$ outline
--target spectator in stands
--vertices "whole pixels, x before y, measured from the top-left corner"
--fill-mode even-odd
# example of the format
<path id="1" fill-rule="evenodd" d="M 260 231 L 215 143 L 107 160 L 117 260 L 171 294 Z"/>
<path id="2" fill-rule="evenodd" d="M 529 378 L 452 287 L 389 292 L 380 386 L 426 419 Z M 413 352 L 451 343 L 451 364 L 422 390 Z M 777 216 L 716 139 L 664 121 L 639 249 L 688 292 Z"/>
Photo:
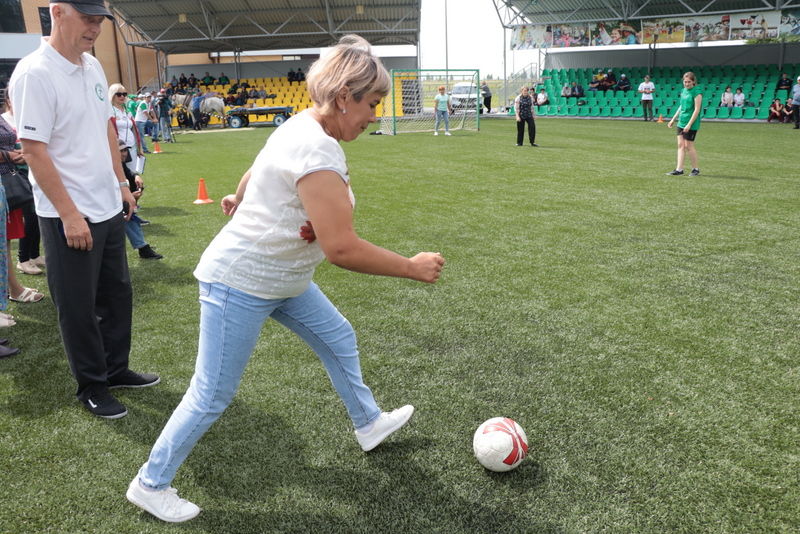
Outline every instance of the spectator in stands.
<path id="1" fill-rule="evenodd" d="M 569 83 L 565 83 L 562 88 L 561 92 L 561 96 L 567 98 L 571 96 L 571 88 Z"/>
<path id="2" fill-rule="evenodd" d="M 730 86 L 727 86 L 724 92 L 721 96 L 720 107 L 727 107 L 731 108 L 734 104 L 734 96 L 732 90 Z"/>
<path id="3" fill-rule="evenodd" d="M 794 106 L 792 103 L 792 97 L 788 97 L 783 107 L 783 111 L 782 122 L 784 123 L 788 123 L 792 122 L 794 114 Z"/>
<path id="4" fill-rule="evenodd" d="M 242 89 L 236 96 L 234 100 L 233 104 L 240 107 L 245 106 L 247 103 L 247 93 L 245 89 Z"/>
<path id="5" fill-rule="evenodd" d="M 198 81 L 194 74 L 190 72 L 190 75 L 188 79 L 187 78 L 187 83 L 188 87 L 192 88 L 196 88 Z"/>
<path id="6" fill-rule="evenodd" d="M 605 76 L 614 87 L 617 83 L 617 78 L 615 74 L 612 69 L 608 69 L 607 73 Z"/>
<path id="7" fill-rule="evenodd" d="M 598 69 L 597 73 L 594 75 L 593 79 L 597 80 L 598 82 L 603 80 L 605 74 L 603 71 L 603 69 Z"/>
<path id="8" fill-rule="evenodd" d="M 312 66 L 308 82 L 314 107 L 291 118 L 270 136 L 264 148 L 241 180 L 236 194 L 223 198 L 223 212 L 234 216 L 206 249 L 194 274 L 200 282 L 200 337 L 195 374 L 185 395 L 159 436 L 147 460 L 130 483 L 126 496 L 131 502 L 163 520 L 179 523 L 196 517 L 201 508 L 179 497 L 171 485 L 176 473 L 201 438 L 232 401 L 265 322 L 270 317 L 294 331 L 317 352 L 350 417 L 358 444 L 365 452 L 373 449 L 406 424 L 415 409 L 411 406 L 383 413 L 363 380 L 356 339 L 352 327 L 312 280 L 315 268 L 326 256 L 331 263 L 358 272 L 407 278 L 430 283 L 437 281 L 445 261 L 440 254 L 423 252 L 409 259 L 363 240 L 353 231 L 353 197 L 345 154 L 339 143 L 356 139 L 375 119 L 375 108 L 390 89 L 390 77 L 363 39 L 348 35 Z M 216 465 L 226 477 L 235 464 Z M 211 460 L 217 464 L 225 457 Z"/>
<path id="9" fill-rule="evenodd" d="M 585 95 L 583 87 L 576 81 L 571 82 L 570 95 L 572 97 L 583 98 Z"/>
<path id="10" fill-rule="evenodd" d="M 267 93 L 264 87 L 260 87 L 257 92 L 257 98 L 262 99 L 268 98 L 267 97 Z"/>
<path id="11" fill-rule="evenodd" d="M 213 76 L 211 76 L 209 72 L 206 72 L 204 76 L 201 81 L 202 84 L 206 86 L 213 85 L 215 84 L 215 80 Z"/>
<path id="12" fill-rule="evenodd" d="M 539 93 L 536 96 L 536 105 L 539 106 L 546 105 L 550 104 L 548 95 L 546 92 L 545 88 L 541 88 Z"/>
<path id="13" fill-rule="evenodd" d="M 735 93 L 733 96 L 733 103 L 734 107 L 744 107 L 746 96 L 743 92 L 742 88 L 737 88 Z"/>
<path id="14" fill-rule="evenodd" d="M 525 126 L 527 123 L 528 129 L 528 135 L 531 146 L 536 147 L 535 140 L 536 131 L 534 118 L 533 105 L 533 101 L 529 93 L 528 87 L 522 87 L 520 93 L 515 99 L 514 103 L 517 127 L 517 141 L 516 146 L 522 146 L 524 137 Z"/>
<path id="15" fill-rule="evenodd" d="M 675 176 L 684 174 L 683 167 L 685 156 L 688 155 L 692 164 L 692 170 L 689 176 L 696 176 L 700 174 L 697 152 L 695 146 L 695 141 L 701 120 L 700 115 L 702 108 L 702 91 L 697 85 L 697 79 L 693 72 L 686 72 L 683 77 L 683 84 L 684 88 L 681 94 L 680 103 L 673 117 L 667 125 L 671 129 L 677 118 L 677 140 L 678 148 L 676 169 L 666 174 Z"/>
<path id="16" fill-rule="evenodd" d="M 589 91 L 598 91 L 600 87 L 600 80 L 595 77 L 590 81 L 588 88 Z"/>
<path id="17" fill-rule="evenodd" d="M 173 75 L 169 83 L 174 87 L 178 85 L 178 80 L 175 75 Z"/>
<path id="18" fill-rule="evenodd" d="M 184 73 L 181 73 L 179 78 L 178 81 L 178 85 L 181 86 L 185 86 L 188 82 L 188 80 Z"/>
<path id="19" fill-rule="evenodd" d="M 632 86 L 630 81 L 625 74 L 621 74 L 620 79 L 616 86 L 616 90 L 626 92 L 631 90 Z"/>
<path id="20" fill-rule="evenodd" d="M 259 98 L 257 89 L 255 87 L 251 87 L 249 91 L 248 92 L 248 99 L 255 99 Z"/>
<path id="21" fill-rule="evenodd" d="M 776 98 L 773 102 L 769 109 L 769 115 L 767 119 L 768 124 L 774 119 L 779 122 L 783 122 L 783 110 L 784 106 L 781 102 L 781 100 Z"/>
<path id="22" fill-rule="evenodd" d="M 643 117 L 645 121 L 653 121 L 653 94 L 655 91 L 655 87 L 649 75 L 645 75 L 644 80 L 638 87 L 638 91 L 641 95 L 641 100 L 643 111 Z M 649 119 L 647 118 L 649 113 Z"/>
<path id="23" fill-rule="evenodd" d="M 787 90 L 791 89 L 792 85 L 791 79 L 789 78 L 787 73 L 782 73 L 781 77 L 778 81 L 776 86 L 777 90 Z"/>
<path id="24" fill-rule="evenodd" d="M 450 95 L 445 93 L 446 89 L 444 85 L 438 86 L 438 94 L 434 96 L 435 104 L 435 127 L 434 136 L 438 136 L 438 131 L 440 122 L 444 121 L 445 129 L 445 135 L 450 137 L 449 126 L 449 115 L 453 112 Z"/>
<path id="25" fill-rule="evenodd" d="M 219 77 L 218 82 L 221 85 L 225 85 L 230 84 L 230 80 L 229 79 L 225 74 L 221 72 Z"/>
<path id="26" fill-rule="evenodd" d="M 306 80 L 306 76 L 301 67 L 298 67 L 298 69 L 296 75 L 296 79 L 298 82 L 302 82 Z"/>
<path id="27" fill-rule="evenodd" d="M 792 87 L 791 92 L 792 103 L 793 109 L 794 124 L 794 129 L 800 129 L 800 76 L 798 76 L 796 84 Z"/>
<path id="28" fill-rule="evenodd" d="M 604 75 L 603 80 L 600 81 L 598 89 L 605 92 L 606 91 L 613 90 L 615 86 L 615 83 L 611 81 L 608 75 Z"/>
<path id="29" fill-rule="evenodd" d="M 290 68 L 290 69 L 287 74 L 287 79 L 290 84 L 294 83 L 293 82 L 297 81 L 295 70 Z"/>

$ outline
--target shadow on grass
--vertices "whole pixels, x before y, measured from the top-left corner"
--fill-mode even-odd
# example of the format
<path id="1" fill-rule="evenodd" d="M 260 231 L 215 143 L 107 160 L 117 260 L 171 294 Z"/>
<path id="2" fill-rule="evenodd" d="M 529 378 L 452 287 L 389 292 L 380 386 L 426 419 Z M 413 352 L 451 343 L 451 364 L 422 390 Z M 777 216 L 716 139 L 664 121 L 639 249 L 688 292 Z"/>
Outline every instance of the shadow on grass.
<path id="1" fill-rule="evenodd" d="M 178 477 L 191 470 L 195 483 L 205 489 L 206 498 L 194 498 L 203 509 L 201 515 L 186 525 L 212 533 L 245 534 L 256 532 L 443 532 L 521 532 L 554 533 L 562 531 L 554 524 L 546 521 L 531 524 L 529 517 L 518 515 L 514 510 L 487 506 L 455 494 L 446 482 L 440 481 L 417 458 L 419 452 L 435 446 L 430 440 L 398 437 L 363 459 L 355 457 L 351 468 L 312 464 L 304 452 L 315 446 L 285 423 L 286 419 L 235 401 L 200 441 L 178 473 Z M 131 394 L 124 402 L 133 408 L 135 419 L 113 427 L 131 439 L 151 446 L 181 396 L 176 392 L 154 390 L 152 395 Z M 543 483 L 541 470 L 531 461 L 513 473 L 487 475 L 487 484 L 509 486 L 514 490 L 529 491 Z M 342 447 L 342 454 L 361 455 L 357 447 L 349 443 Z M 157 521 L 142 512 L 142 521 Z M 185 489 L 182 496 L 194 499 Z"/>

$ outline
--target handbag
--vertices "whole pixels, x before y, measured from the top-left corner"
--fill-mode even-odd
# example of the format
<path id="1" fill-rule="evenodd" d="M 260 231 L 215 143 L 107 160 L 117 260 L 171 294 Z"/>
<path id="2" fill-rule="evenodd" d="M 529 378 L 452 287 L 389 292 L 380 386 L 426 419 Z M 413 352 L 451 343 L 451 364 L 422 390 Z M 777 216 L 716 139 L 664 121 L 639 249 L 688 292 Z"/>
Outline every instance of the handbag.
<path id="1" fill-rule="evenodd" d="M 16 170 L 9 173 L 3 173 L 1 177 L 4 190 L 9 209 L 9 211 L 26 206 L 34 200 L 31 184 L 26 175 Z"/>

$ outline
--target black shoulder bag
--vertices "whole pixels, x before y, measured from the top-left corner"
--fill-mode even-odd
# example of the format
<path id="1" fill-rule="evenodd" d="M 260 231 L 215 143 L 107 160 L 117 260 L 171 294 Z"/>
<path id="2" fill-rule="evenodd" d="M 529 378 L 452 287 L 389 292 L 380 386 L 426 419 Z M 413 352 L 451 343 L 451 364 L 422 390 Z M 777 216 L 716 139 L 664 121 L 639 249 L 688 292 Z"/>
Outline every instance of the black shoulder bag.
<path id="1" fill-rule="evenodd" d="M 8 173 L 2 173 L 1 178 L 7 202 L 9 207 L 9 211 L 26 206 L 33 201 L 33 194 L 31 185 L 27 175 L 16 169 Z M 2 151 L 5 161 L 11 163 L 10 157 L 6 151 Z"/>

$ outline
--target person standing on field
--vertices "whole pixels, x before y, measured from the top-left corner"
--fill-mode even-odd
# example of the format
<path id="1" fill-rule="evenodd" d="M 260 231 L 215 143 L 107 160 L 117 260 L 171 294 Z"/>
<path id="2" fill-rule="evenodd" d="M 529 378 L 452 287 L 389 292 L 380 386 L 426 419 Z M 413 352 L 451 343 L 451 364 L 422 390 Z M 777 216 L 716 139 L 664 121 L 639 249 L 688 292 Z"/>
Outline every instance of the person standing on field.
<path id="1" fill-rule="evenodd" d="M 486 113 L 491 113 L 492 92 L 486 81 L 484 81 L 481 86 L 481 92 L 483 96 L 483 105 L 486 109 Z"/>
<path id="2" fill-rule="evenodd" d="M 700 173 L 695 143 L 697 132 L 700 126 L 702 105 L 702 92 L 697 85 L 697 80 L 693 72 L 686 72 L 683 77 L 683 84 L 684 88 L 681 94 L 680 104 L 673 117 L 668 123 L 668 127 L 672 128 L 673 124 L 677 118 L 677 140 L 678 148 L 676 169 L 665 174 L 675 176 L 684 174 L 683 166 L 686 154 L 690 157 L 692 165 L 690 176 L 698 176 Z"/>
<path id="3" fill-rule="evenodd" d="M 364 39 L 350 34 L 312 65 L 306 83 L 314 106 L 292 117 L 272 134 L 240 182 L 235 195 L 227 195 L 222 201 L 223 213 L 234 216 L 207 247 L 194 273 L 199 282 L 200 308 L 200 335 L 195 371 L 188 390 L 163 429 L 146 461 L 129 485 L 126 496 L 130 502 L 168 523 L 186 521 L 200 514 L 200 507 L 179 497 L 170 484 L 192 449 L 231 403 L 265 322 L 270 317 L 302 338 L 319 357 L 350 418 L 357 443 L 364 452 L 372 450 L 407 423 L 415 409 L 410 404 L 389 412 L 381 411 L 369 387 L 363 382 L 355 331 L 312 279 L 317 265 L 326 259 L 339 267 L 366 274 L 400 277 L 427 283 L 438 281 L 445 261 L 439 253 L 423 252 L 408 258 L 375 245 L 359 237 L 353 229 L 354 198 L 346 158 L 340 143 L 354 140 L 376 120 L 375 109 L 391 88 L 390 76 Z M 285 391 L 272 391 L 273 395 L 286 395 Z"/>
<path id="4" fill-rule="evenodd" d="M 438 136 L 439 125 L 443 120 L 445 127 L 445 135 L 450 137 L 449 126 L 449 116 L 452 112 L 451 98 L 450 95 L 445 93 L 446 87 L 443 85 L 438 87 L 439 93 L 434 97 L 435 103 L 435 127 L 434 136 Z"/>
<path id="5" fill-rule="evenodd" d="M 116 132 L 111 120 L 115 116 L 107 94 L 108 84 L 99 61 L 89 54 L 95 44 L 104 19 L 114 19 L 102 0 L 82 0 L 81 2 L 51 1 L 52 35 L 42 40 L 40 47 L 19 62 L 10 80 L 9 89 L 24 155 L 28 164 L 45 250 L 48 284 L 57 311 L 60 330 L 66 354 L 78 385 L 77 397 L 92 414 L 109 419 L 124 417 L 128 410 L 109 393 L 110 388 L 152 386 L 159 382 L 159 376 L 134 372 L 128 368 L 131 338 L 132 294 L 125 248 L 124 222 L 137 207 L 122 168 Z M 123 217 L 123 200 L 129 205 L 128 215 Z"/>
<path id="6" fill-rule="evenodd" d="M 800 129 L 800 76 L 798 76 L 796 84 L 792 87 L 790 95 L 792 101 L 794 124 L 794 129 Z"/>
<path id="7" fill-rule="evenodd" d="M 645 121 L 653 121 L 653 94 L 655 91 L 655 87 L 648 74 L 646 75 L 643 82 L 638 86 L 638 91 L 641 95 L 641 102 L 643 110 L 643 117 Z"/>
<path id="8" fill-rule="evenodd" d="M 514 106 L 516 115 L 517 135 L 517 146 L 522 146 L 524 137 L 525 126 L 527 123 L 528 129 L 528 135 L 531 146 L 538 147 L 535 141 L 536 131 L 533 108 L 533 99 L 529 93 L 528 87 L 522 87 L 520 95 L 517 96 L 514 102 Z"/>

